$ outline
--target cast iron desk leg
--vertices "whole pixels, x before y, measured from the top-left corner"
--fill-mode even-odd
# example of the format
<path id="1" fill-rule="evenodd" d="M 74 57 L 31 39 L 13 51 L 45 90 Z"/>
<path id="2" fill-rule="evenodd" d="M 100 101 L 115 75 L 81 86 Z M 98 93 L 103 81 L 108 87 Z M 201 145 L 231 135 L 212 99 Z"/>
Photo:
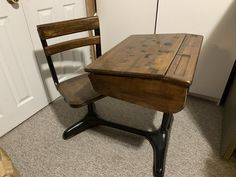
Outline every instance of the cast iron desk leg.
<path id="1" fill-rule="evenodd" d="M 150 132 L 150 134 L 146 136 L 153 148 L 153 171 L 154 177 L 164 177 L 165 165 L 166 156 L 168 147 L 168 144 L 171 126 L 173 121 L 173 115 L 169 113 L 164 113 L 161 127 L 160 128 L 160 129 L 153 132 Z"/>
<path id="2" fill-rule="evenodd" d="M 64 132 L 63 137 L 64 139 L 68 139 L 90 128 L 97 126 L 106 126 L 118 129 L 125 131 L 142 136 L 149 140 L 149 141 L 153 148 L 154 163 L 153 169 L 154 177 L 164 177 L 165 160 L 168 146 L 168 143 L 170 131 L 173 120 L 173 114 L 171 113 L 164 113 L 163 116 L 161 127 L 157 130 L 151 132 L 129 127 L 124 125 L 119 124 L 107 121 L 101 118 L 97 115 L 95 111 L 94 104 L 90 104 L 89 106 L 88 104 L 88 112 L 84 119 L 75 124 L 70 127 Z"/>

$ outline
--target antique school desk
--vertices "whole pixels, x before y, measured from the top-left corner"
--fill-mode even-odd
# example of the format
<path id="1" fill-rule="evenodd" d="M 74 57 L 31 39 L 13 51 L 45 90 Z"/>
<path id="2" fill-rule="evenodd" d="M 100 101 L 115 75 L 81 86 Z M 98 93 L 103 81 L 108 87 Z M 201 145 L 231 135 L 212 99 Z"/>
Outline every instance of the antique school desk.
<path id="1" fill-rule="evenodd" d="M 152 132 L 137 129 L 103 120 L 99 118 L 95 120 L 98 124 L 120 129 L 126 131 L 143 136 L 149 140 L 153 148 L 154 154 L 154 161 L 153 172 L 155 177 L 164 177 L 165 158 L 167 150 L 168 140 L 174 113 L 181 111 L 184 107 L 188 89 L 192 82 L 203 38 L 202 36 L 190 34 L 159 34 L 157 35 L 132 35 L 103 55 L 91 64 L 86 67 L 85 71 L 90 72 L 89 77 L 95 90 L 99 93 L 126 101 L 163 112 L 163 118 L 162 123 L 159 129 Z"/>

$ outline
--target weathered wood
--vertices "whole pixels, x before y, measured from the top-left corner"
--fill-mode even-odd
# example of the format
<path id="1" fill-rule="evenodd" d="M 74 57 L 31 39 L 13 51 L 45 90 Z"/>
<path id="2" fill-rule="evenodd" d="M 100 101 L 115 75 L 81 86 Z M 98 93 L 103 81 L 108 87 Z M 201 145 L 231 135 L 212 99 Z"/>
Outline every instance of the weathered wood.
<path id="1" fill-rule="evenodd" d="M 89 17 L 71 20 L 64 21 L 46 24 L 40 25 L 37 26 L 38 32 L 41 39 L 48 39 L 64 35 L 66 35 L 78 32 L 93 30 L 95 29 L 99 29 L 99 24 L 98 17 L 96 16 L 91 16 L 93 17 Z"/>
<path id="2" fill-rule="evenodd" d="M 103 97 L 105 97 L 95 92 L 91 84 L 87 74 L 81 75 L 68 80 L 62 81 L 64 82 L 59 83 L 57 75 L 52 59 L 51 55 L 79 47 L 95 45 L 97 49 L 101 49 L 100 43 L 99 26 L 98 21 L 98 17 L 90 17 L 72 20 L 68 20 L 59 22 L 40 25 L 38 27 L 39 36 L 41 40 L 42 44 L 47 60 L 49 67 L 54 83 L 56 87 L 67 103 L 73 107 L 79 107 L 93 102 Z M 47 39 L 55 37 L 62 36 L 69 34 L 87 31 L 88 30 L 92 30 L 96 31 L 96 36 L 93 36 L 76 39 L 66 41 L 50 45 L 47 44 Z M 100 56 L 100 53 L 97 54 Z"/>
<path id="3" fill-rule="evenodd" d="M 86 68 L 87 71 L 99 72 L 99 73 L 119 75 L 121 74 L 123 75 L 137 77 L 147 77 L 162 78 L 165 74 L 177 52 L 183 41 L 185 37 L 185 34 L 165 34 L 161 35 L 134 35 L 129 37 L 111 50 L 106 53 L 102 56 L 102 60 L 96 61 L 91 65 Z"/>
<path id="4" fill-rule="evenodd" d="M 109 96 L 113 97 L 146 107 L 150 108 L 164 112 L 170 112 L 174 113 L 179 111 L 183 109 L 185 103 L 187 92 L 187 88 L 186 88 L 166 82 L 162 80 L 157 80 L 141 78 L 129 77 L 124 77 L 109 75 L 90 74 L 89 77 L 95 90 L 99 93 Z"/>
<path id="5" fill-rule="evenodd" d="M 100 44 L 100 37 L 98 36 L 90 36 L 92 37 L 88 37 L 77 39 L 71 40 L 64 42 L 59 43 L 45 47 L 45 52 L 47 56 L 49 56 L 58 53 L 75 48 L 91 45 Z"/>
<path id="6" fill-rule="evenodd" d="M 94 90 L 89 79 L 87 74 L 83 74 L 83 75 L 78 76 L 60 83 L 61 84 L 57 85 L 57 89 L 64 98 L 67 103 L 73 107 L 80 107 L 86 105 L 95 101 L 99 99 L 105 97 L 103 96 L 102 96 L 96 92 Z"/>
<path id="7" fill-rule="evenodd" d="M 198 35 L 184 34 L 160 34 L 156 35 L 137 35 L 131 36 L 122 42 L 106 53 L 91 65 L 87 66 L 86 71 L 98 73 L 103 74 L 120 75 L 134 77 L 149 78 L 158 79 L 163 78 L 171 82 L 175 82 L 178 84 L 189 86 L 192 82 L 198 57 L 200 50 L 202 42 L 203 37 Z"/>
<path id="8" fill-rule="evenodd" d="M 85 70 L 91 73 L 89 77 L 95 90 L 101 94 L 106 95 L 151 108 L 164 112 L 179 112 L 184 106 L 188 89 L 192 82 L 202 41 L 202 36 L 187 34 L 159 34 L 157 35 L 137 35 L 131 36 L 106 53 L 93 63 L 87 66 Z"/>
<path id="9" fill-rule="evenodd" d="M 180 82 L 187 85 L 191 85 L 193 79 L 196 66 L 203 38 L 202 36 L 194 35 L 186 35 L 186 37 L 178 52 L 173 60 L 173 62 L 168 71 L 166 74 L 165 78 L 170 80 L 174 82 Z"/>

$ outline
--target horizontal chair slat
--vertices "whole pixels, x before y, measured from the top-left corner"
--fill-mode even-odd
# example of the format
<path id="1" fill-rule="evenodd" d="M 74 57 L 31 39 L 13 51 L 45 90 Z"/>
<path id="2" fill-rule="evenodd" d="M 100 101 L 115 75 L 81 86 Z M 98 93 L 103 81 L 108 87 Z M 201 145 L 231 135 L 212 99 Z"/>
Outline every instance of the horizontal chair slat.
<path id="1" fill-rule="evenodd" d="M 80 47 L 91 45 L 100 44 L 100 37 L 98 36 L 90 36 L 92 37 L 88 37 L 77 39 L 72 40 L 64 42 L 59 43 L 45 47 L 45 52 L 47 56 L 49 56 L 58 53 L 75 48 Z"/>
<path id="2" fill-rule="evenodd" d="M 47 24 L 39 25 L 37 26 L 38 32 L 40 36 L 41 40 L 44 39 L 48 39 L 64 35 L 71 34 L 77 32 L 87 31 L 100 28 L 99 27 L 99 21 L 97 16 L 91 16 L 93 17 L 89 17 L 71 20 L 64 21 Z"/>

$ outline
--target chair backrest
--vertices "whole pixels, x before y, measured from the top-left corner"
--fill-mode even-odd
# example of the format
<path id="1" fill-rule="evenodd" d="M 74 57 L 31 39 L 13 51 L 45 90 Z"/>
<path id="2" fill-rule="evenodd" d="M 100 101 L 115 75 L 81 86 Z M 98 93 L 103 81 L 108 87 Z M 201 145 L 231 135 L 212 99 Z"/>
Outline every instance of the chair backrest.
<path id="1" fill-rule="evenodd" d="M 58 22 L 51 23 L 39 25 L 37 27 L 38 32 L 47 60 L 52 77 L 55 85 L 58 85 L 59 83 L 56 71 L 51 56 L 55 54 L 63 52 L 67 50 L 68 50 L 85 46 L 94 46 L 95 44 L 96 53 L 96 57 L 97 59 L 101 55 L 100 34 L 99 21 L 97 16 L 91 16 L 93 17 L 88 17 L 71 20 L 62 21 Z M 85 37 L 82 38 L 65 41 L 50 45 L 48 45 L 47 40 L 49 39 L 67 35 L 81 32 L 85 32 L 83 31 L 94 31 L 94 33 L 90 33 L 90 34 L 94 34 L 93 36 Z"/>

